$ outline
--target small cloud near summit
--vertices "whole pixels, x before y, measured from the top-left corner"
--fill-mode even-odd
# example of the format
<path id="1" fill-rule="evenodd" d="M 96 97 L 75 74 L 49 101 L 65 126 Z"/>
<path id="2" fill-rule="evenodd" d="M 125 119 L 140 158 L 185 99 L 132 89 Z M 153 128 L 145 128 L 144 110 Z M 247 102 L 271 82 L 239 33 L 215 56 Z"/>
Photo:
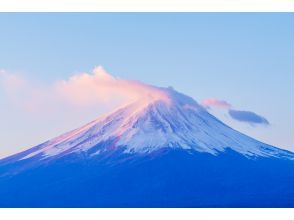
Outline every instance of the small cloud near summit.
<path id="1" fill-rule="evenodd" d="M 257 114 L 251 111 L 247 111 L 239 110 L 232 109 L 232 105 L 226 101 L 217 99 L 215 98 L 209 98 L 204 100 L 203 99 L 202 104 L 203 106 L 208 109 L 212 108 L 217 109 L 224 109 L 228 110 L 228 113 L 231 118 L 237 121 L 245 123 L 249 123 L 250 125 L 259 124 L 266 125 L 270 125 L 269 121 L 264 117 Z"/>
<path id="2" fill-rule="evenodd" d="M 259 124 L 268 125 L 270 124 L 268 120 L 262 116 L 259 115 L 253 112 L 249 111 L 243 111 L 233 110 L 229 110 L 229 115 L 234 119 L 241 122 L 246 122 L 250 124 Z"/>
<path id="3" fill-rule="evenodd" d="M 214 98 L 210 98 L 206 99 L 202 101 L 202 105 L 207 108 L 214 107 L 219 108 L 223 108 L 228 109 L 232 107 L 229 103 L 223 100 L 219 100 Z"/>

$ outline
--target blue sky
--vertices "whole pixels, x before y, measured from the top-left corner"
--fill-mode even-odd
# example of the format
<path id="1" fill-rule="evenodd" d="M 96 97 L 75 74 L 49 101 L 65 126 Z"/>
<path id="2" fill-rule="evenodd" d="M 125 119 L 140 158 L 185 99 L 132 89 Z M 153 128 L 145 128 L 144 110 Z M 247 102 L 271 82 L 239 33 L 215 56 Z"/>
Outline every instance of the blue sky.
<path id="1" fill-rule="evenodd" d="M 158 86 L 172 86 L 177 90 L 187 94 L 199 101 L 208 98 L 225 100 L 236 110 L 253 112 L 265 118 L 270 125 L 259 125 L 233 120 L 224 109 L 210 109 L 211 112 L 234 128 L 265 142 L 281 147 L 294 150 L 294 137 L 292 133 L 294 120 L 294 94 L 293 90 L 294 78 L 294 13 L 95 13 L 89 14 L 83 13 L 75 14 L 71 13 L 55 14 L 1 13 L 0 18 L 0 70 L 18 75 L 39 85 L 47 86 L 57 81 L 65 80 L 74 74 L 82 72 L 90 72 L 96 65 L 102 65 L 107 71 L 120 78 L 127 79 L 134 79 Z M 108 109 L 74 109 L 75 114 L 48 120 L 51 115 L 46 115 L 46 120 L 42 116 L 27 115 L 15 105 L 10 105 L 12 101 L 7 98 L 7 94 L 0 89 L 1 120 L 0 157 L 35 145 L 95 118 Z M 76 117 L 80 113 L 88 112 L 87 117 Z"/>

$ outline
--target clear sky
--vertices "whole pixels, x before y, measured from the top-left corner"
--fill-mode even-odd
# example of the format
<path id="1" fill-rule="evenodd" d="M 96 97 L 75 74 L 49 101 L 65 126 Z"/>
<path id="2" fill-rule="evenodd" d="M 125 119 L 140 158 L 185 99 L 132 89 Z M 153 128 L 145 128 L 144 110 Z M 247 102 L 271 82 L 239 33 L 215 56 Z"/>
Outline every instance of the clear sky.
<path id="1" fill-rule="evenodd" d="M 14 96 L 18 88 L 28 81 L 37 88 L 43 87 L 47 88 L 63 80 L 68 80 L 72 75 L 84 72 L 90 73 L 95 66 L 101 65 L 109 72 L 119 78 L 139 80 L 149 84 L 166 87 L 171 86 L 200 102 L 205 99 L 210 98 L 227 102 L 231 109 L 211 107 L 209 111 L 236 129 L 267 143 L 284 148 L 294 150 L 294 139 L 293 130 L 294 94 L 293 90 L 294 78 L 294 13 L 288 13 L 99 13 L 29 14 L 23 13 L 7 14 L 1 13 L 0 18 L 0 69 L 2 73 L 2 83 L 0 89 L 0 136 L 0 157 L 31 147 L 64 132 L 81 125 L 109 110 L 106 106 L 71 107 L 49 105 L 52 109 L 59 108 L 59 112 L 48 111 L 41 114 L 27 112 L 18 104 L 30 95 L 23 93 Z M 247 123 L 241 120 L 234 120 L 230 115 L 231 110 L 254 112 L 269 123 Z M 18 77 L 7 90 L 6 80 L 14 77 Z M 39 93 L 43 88 L 30 93 Z M 46 100 L 43 95 L 42 101 Z"/>

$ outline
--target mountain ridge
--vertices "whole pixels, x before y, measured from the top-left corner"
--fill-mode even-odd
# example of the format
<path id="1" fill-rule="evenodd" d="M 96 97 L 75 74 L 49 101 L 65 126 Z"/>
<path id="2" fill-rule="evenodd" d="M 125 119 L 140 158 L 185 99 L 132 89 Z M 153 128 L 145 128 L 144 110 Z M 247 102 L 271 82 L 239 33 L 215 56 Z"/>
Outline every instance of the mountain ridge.
<path id="1" fill-rule="evenodd" d="M 45 158 L 55 156 L 59 154 L 84 152 L 89 150 L 100 143 L 107 142 L 111 143 L 113 148 L 120 147 L 125 147 L 124 153 L 149 153 L 157 149 L 168 147 L 175 148 L 180 147 L 184 149 L 195 150 L 201 152 L 206 152 L 216 155 L 228 148 L 232 149 L 246 156 L 267 156 L 280 157 L 294 159 L 293 154 L 291 152 L 274 147 L 255 140 L 231 128 L 207 112 L 204 108 L 191 98 L 176 91 L 170 88 L 166 89 L 160 88 L 160 91 L 166 96 L 162 96 L 158 99 L 151 95 L 144 99 L 133 102 L 93 121 L 79 128 L 64 134 L 35 147 L 15 155 L 24 155 L 18 160 L 24 160 L 32 157 L 39 156 Z M 106 148 L 102 148 L 94 152 L 94 155 L 106 150 Z"/>
<path id="2" fill-rule="evenodd" d="M 294 153 L 265 144 L 247 136 L 231 128 L 207 112 L 204 108 L 191 98 L 173 90 L 160 88 L 160 95 L 149 93 L 140 99 L 95 120 L 77 129 L 73 130 L 30 149 L 0 160 L 0 207 L 186 207 L 294 207 Z"/>

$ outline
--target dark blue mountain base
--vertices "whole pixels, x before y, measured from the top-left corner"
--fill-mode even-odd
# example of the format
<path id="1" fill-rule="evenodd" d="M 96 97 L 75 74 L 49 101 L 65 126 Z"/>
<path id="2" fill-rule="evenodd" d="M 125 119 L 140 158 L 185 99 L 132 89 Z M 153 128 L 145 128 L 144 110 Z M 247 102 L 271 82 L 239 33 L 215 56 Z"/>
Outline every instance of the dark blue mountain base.
<path id="1" fill-rule="evenodd" d="M 76 154 L 58 159 L 44 162 L 39 164 L 34 161 L 26 160 L 12 164 L 5 161 L 1 162 L 0 179 L 0 207 L 294 207 L 294 160 L 257 157 L 249 159 L 240 154 L 229 150 L 216 156 L 195 151 L 163 149 L 148 155 L 130 154 L 125 154 L 115 151 L 110 155 L 105 154 L 90 158 L 86 155 Z M 18 168 L 27 168 L 16 175 Z"/>

